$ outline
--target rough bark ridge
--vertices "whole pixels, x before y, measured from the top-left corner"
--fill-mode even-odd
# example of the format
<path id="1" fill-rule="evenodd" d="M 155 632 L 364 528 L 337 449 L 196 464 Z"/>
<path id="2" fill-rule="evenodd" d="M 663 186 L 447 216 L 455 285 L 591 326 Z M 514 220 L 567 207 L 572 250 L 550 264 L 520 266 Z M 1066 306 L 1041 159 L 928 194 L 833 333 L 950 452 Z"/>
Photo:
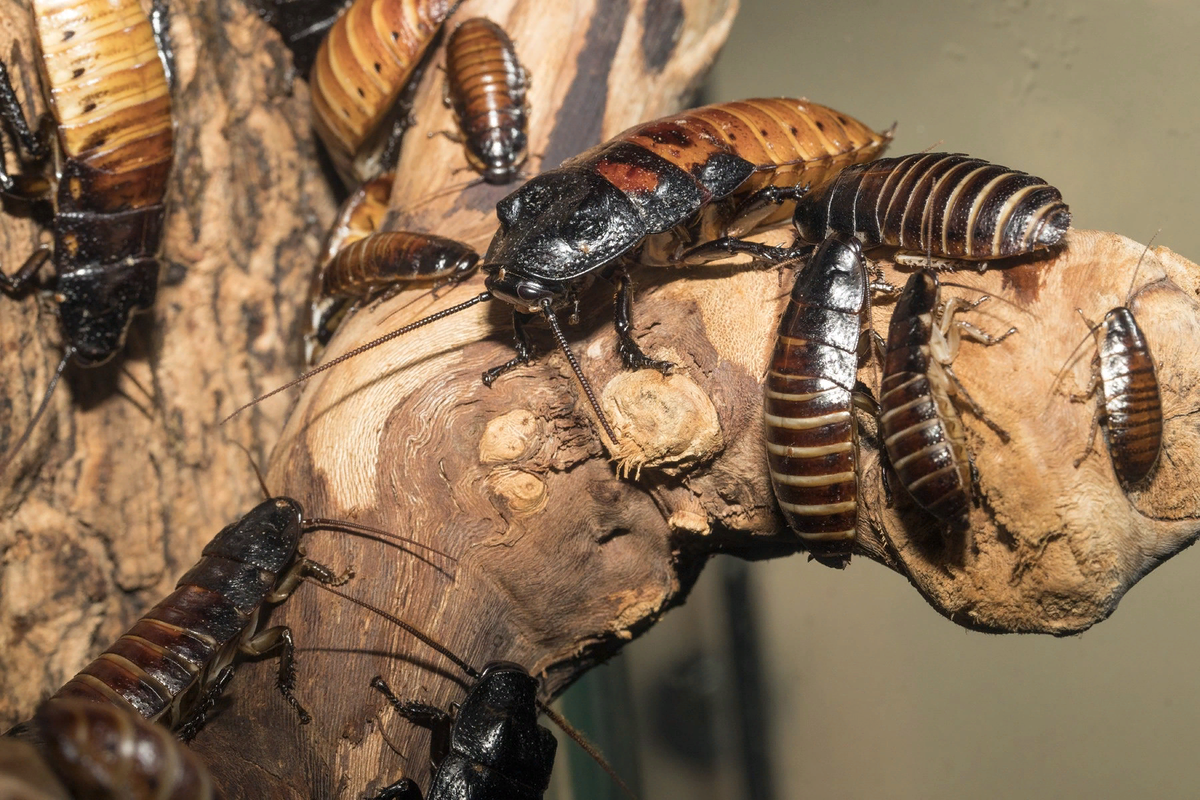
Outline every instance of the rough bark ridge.
<path id="1" fill-rule="evenodd" d="M 548 696 L 648 626 L 683 595 L 709 555 L 723 549 L 758 558 L 796 550 L 775 513 L 762 453 L 761 380 L 791 273 L 716 266 L 697 271 L 641 271 L 634 317 L 643 349 L 677 363 L 677 374 L 626 373 L 614 357 L 610 291 L 596 285 L 569 337 L 622 439 L 615 466 L 565 361 L 542 335 L 538 360 L 484 389 L 479 372 L 511 357 L 506 308 L 479 306 L 313 378 L 290 416 L 271 461 L 270 488 L 297 497 L 312 514 L 353 519 L 419 538 L 458 559 L 426 561 L 377 543 L 318 533 L 308 539 L 309 555 L 338 569 L 354 564 L 359 575 L 344 589 L 421 626 L 474 665 L 510 658 L 544 677 Z M 156 394 L 147 418 L 121 393 L 81 403 L 112 384 L 137 400 L 137 387 L 116 369 L 88 376 L 55 399 L 54 412 L 6 482 L 2 597 L 7 719 L 27 713 L 38 695 L 63 681 L 171 584 L 215 530 L 256 502 L 255 483 L 234 441 L 270 446 L 287 403 L 271 400 L 222 431 L 214 423 L 243 399 L 290 378 L 297 362 L 299 297 L 331 204 L 315 168 L 302 84 L 288 98 L 280 81 L 286 59 L 254 16 L 233 1 L 178 9 L 173 29 L 181 55 L 180 128 L 166 273 L 153 321 L 132 336 L 126 367 Z M 1015 325 L 1020 332 L 995 348 L 965 343 L 954 369 L 994 422 L 1012 437 L 1007 444 L 966 413 L 983 494 L 968 541 L 945 546 L 936 527 L 898 491 L 892 507 L 884 499 L 872 425 L 864 419 L 862 552 L 906 575 L 938 611 L 975 628 L 1070 633 L 1102 620 L 1136 579 L 1193 540 L 1197 530 L 1196 431 L 1200 271 L 1162 247 L 1139 267 L 1134 308 L 1154 352 L 1164 393 L 1165 453 L 1149 487 L 1126 496 L 1117 484 L 1103 445 L 1076 469 L 1094 406 L 1067 398 L 1087 383 L 1088 344 L 1057 387 L 1055 377 L 1087 333 L 1074 308 L 1094 319 L 1125 300 L 1142 247 L 1110 233 L 1073 232 L 1067 248 L 1053 260 L 953 278 L 1016 302 L 982 305 L 971 320 L 993 332 Z M 301 648 L 299 695 L 316 719 L 303 728 L 273 688 L 273 661 L 244 665 L 198 745 L 231 796 L 352 797 L 406 775 L 426 781 L 428 735 L 398 718 L 366 684 L 381 673 L 400 695 L 443 706 L 463 695 L 463 679 L 451 665 L 381 619 L 312 587 L 303 587 L 271 619 L 291 625 Z M 533 76 L 531 170 L 554 164 L 626 126 L 674 108 L 726 34 L 733 3 L 616 2 L 555 7 L 512 0 L 487 4 L 486 15 L 506 25 Z M 451 128 L 435 68 L 424 77 L 400 168 L 391 227 L 415 227 L 485 246 L 495 224 L 491 208 L 507 189 L 463 186 L 461 150 L 432 132 Z M 23 376 L 0 420 L 15 439 L 54 364 L 53 317 L 28 300 L 0 319 L 7 374 Z M 353 315 L 330 345 L 327 359 L 481 289 L 477 280 L 438 296 L 408 293 Z M 13 265 L 34 238 L 33 228 L 5 225 L 5 265 Z M 891 305 L 880 304 L 873 324 L 884 332 Z M 482 14 L 483 4 L 468 0 L 459 15 Z"/>

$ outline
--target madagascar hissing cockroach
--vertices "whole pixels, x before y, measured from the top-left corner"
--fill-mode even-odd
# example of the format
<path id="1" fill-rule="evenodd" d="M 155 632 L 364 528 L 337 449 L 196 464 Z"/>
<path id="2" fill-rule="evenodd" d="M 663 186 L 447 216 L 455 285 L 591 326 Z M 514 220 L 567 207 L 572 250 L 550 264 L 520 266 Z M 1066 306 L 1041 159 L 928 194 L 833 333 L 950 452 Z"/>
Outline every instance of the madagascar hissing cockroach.
<path id="1" fill-rule="evenodd" d="M 1000 336 L 992 336 L 964 321 L 955 319 L 956 313 L 974 307 L 988 299 L 986 295 L 971 303 L 956 297 L 941 303 L 938 280 L 932 271 L 923 269 L 911 275 L 895 306 L 890 322 L 881 385 L 879 422 L 886 451 L 893 470 L 918 504 L 936 517 L 959 529 L 966 526 L 971 504 L 973 480 L 972 461 L 963 424 L 955 405 L 956 397 L 966 403 L 979 418 L 985 419 L 977 404 L 957 379 L 951 366 L 964 336 L 988 345 L 998 343 L 1017 331 L 1013 327 Z"/>
<path id="2" fill-rule="evenodd" d="M 40 706 L 32 720 L 43 757 L 74 798 L 89 798 L 93 800 L 215 800 L 217 793 L 213 780 L 203 762 L 165 727 L 150 722 L 131 710 L 120 706 L 76 698 L 51 699 Z"/>
<path id="3" fill-rule="evenodd" d="M 1091 425 L 1088 447 L 1074 463 L 1077 468 L 1094 449 L 1097 429 L 1102 426 L 1114 470 L 1123 488 L 1128 489 L 1140 483 L 1149 476 L 1157 461 L 1161 450 L 1163 421 L 1160 388 L 1149 346 L 1131 310 L 1131 305 L 1136 296 L 1133 287 L 1141 262 L 1139 258 L 1125 304 L 1109 311 L 1098 325 L 1088 321 L 1080 308 L 1076 310 L 1087 324 L 1096 344 L 1097 353 L 1092 363 L 1092 375 L 1086 393 L 1071 396 L 1072 401 L 1083 403 L 1098 393 L 1098 401 Z M 1056 385 L 1074 357 L 1074 353 L 1055 379 Z"/>
<path id="4" fill-rule="evenodd" d="M 157 7 L 153 23 L 136 0 L 34 0 L 32 7 L 42 88 L 57 131 L 53 141 L 30 129 L 5 67 L 0 62 L 0 110 L 28 158 L 43 161 L 53 154 L 54 176 L 48 181 L 44 172 L 8 175 L 0 147 L 0 193 L 26 200 L 50 199 L 54 205 L 52 254 L 56 270 L 55 295 L 65 352 L 44 399 L 18 444 L 10 448 L 0 467 L 0 473 L 27 438 L 71 357 L 83 367 L 104 363 L 121 349 L 132 315 L 153 307 L 159 271 L 158 252 L 165 214 L 164 197 L 173 156 L 173 123 L 165 54 L 170 52 L 165 37 L 165 12 Z M 0 274 L 0 288 L 12 295 L 25 290 L 52 251 L 42 246 L 13 275 Z"/>
<path id="5" fill-rule="evenodd" d="M 310 284 L 308 304 L 310 311 L 304 335 L 306 364 L 313 364 L 351 307 L 378 299 L 419 281 L 458 281 L 474 272 L 479 259 L 478 254 L 465 244 L 444 237 L 408 232 L 374 232 L 387 210 L 394 174 L 387 173 L 360 187 L 344 204 L 325 244 L 322 258 Z"/>
<path id="6" fill-rule="evenodd" d="M 790 527 L 803 541 L 816 560 L 839 569 L 848 563 L 857 534 L 858 469 L 856 405 L 877 412 L 868 388 L 856 379 L 864 336 L 869 333 L 870 291 L 893 288 L 870 280 L 859 241 L 836 234 L 824 241 L 797 275 L 786 310 L 782 316 L 764 388 L 764 416 L 769 469 L 777 501 Z"/>
<path id="7" fill-rule="evenodd" d="M 453 713 L 416 701 L 400 701 L 380 675 L 372 679 L 371 686 L 382 693 L 400 716 L 434 730 L 432 747 L 435 772 L 425 800 L 541 800 L 549 784 L 557 744 L 551 732 L 537 723 L 538 712 L 544 713 L 607 772 L 616 784 L 632 798 L 633 794 L 595 747 L 563 718 L 538 699 L 539 682 L 523 667 L 513 662 L 491 662 L 479 671 L 424 632 L 405 621 L 369 603 L 322 585 L 321 588 L 388 620 L 444 656 L 474 682 L 465 699 L 452 707 Z M 421 800 L 422 793 L 414 781 L 404 778 L 380 790 L 371 800 Z"/>
<path id="8" fill-rule="evenodd" d="M 304 519 L 300 505 L 290 498 L 278 497 L 264 501 L 240 520 L 222 529 L 202 552 L 201 560 L 178 581 L 176 589 L 147 613 L 110 648 L 57 691 L 51 699 L 76 697 L 131 708 L 147 719 L 177 731 L 185 741 L 198 731 L 210 709 L 233 675 L 233 662 L 239 654 L 257 656 L 279 649 L 280 659 L 277 687 L 305 724 L 311 719 L 292 692 L 296 681 L 292 632 L 284 625 L 258 631 L 263 607 L 284 601 L 306 576 L 331 585 L 346 582 L 351 573 L 338 577 L 325 567 L 304 557 L 299 541 L 304 532 L 322 528 L 415 542 L 372 528 L 338 520 Z"/>
<path id="9" fill-rule="evenodd" d="M 457 3 L 446 0 L 357 0 L 337 19 L 320 45 L 310 78 L 315 127 L 343 180 L 353 186 L 391 167 L 399 140 L 398 130 L 391 123 L 403 125 L 408 116 L 402 97 L 430 44 Z"/>
<path id="10" fill-rule="evenodd" d="M 513 43 L 502 27 L 485 18 L 471 18 L 459 24 L 449 38 L 446 50 L 446 84 L 445 101 L 453 110 L 461 131 L 468 161 L 490 184 L 504 184 L 515 180 L 526 159 L 528 146 L 526 93 L 529 83 L 527 72 L 518 60 Z"/>
<path id="11" fill-rule="evenodd" d="M 722 229 L 749 196 L 769 187 L 821 186 L 845 166 L 876 157 L 890 141 L 891 133 L 879 134 L 837 111 L 803 100 L 778 98 L 745 100 L 702 107 L 639 125 L 541 175 L 537 176 L 497 203 L 499 226 L 485 257 L 486 291 L 463 303 L 407 325 L 319 367 L 324 370 L 373 347 L 474 305 L 497 298 L 512 305 L 517 354 L 512 360 L 483 374 L 488 386 L 507 369 L 529 362 L 533 354 L 525 326 L 538 314 L 544 316 L 611 442 L 617 440 L 558 323 L 557 309 L 578 307 L 580 293 L 597 276 L 611 277 L 617 285 L 616 320 L 620 353 L 627 367 L 670 370 L 671 364 L 646 357 L 632 337 L 630 280 L 626 273 L 627 257 L 650 265 L 673 264 L 685 245 Z"/>
<path id="12" fill-rule="evenodd" d="M 58 778 L 32 742 L 9 736 L 0 736 L 0 797 L 4 800 L 73 800 L 72 795 Z"/>

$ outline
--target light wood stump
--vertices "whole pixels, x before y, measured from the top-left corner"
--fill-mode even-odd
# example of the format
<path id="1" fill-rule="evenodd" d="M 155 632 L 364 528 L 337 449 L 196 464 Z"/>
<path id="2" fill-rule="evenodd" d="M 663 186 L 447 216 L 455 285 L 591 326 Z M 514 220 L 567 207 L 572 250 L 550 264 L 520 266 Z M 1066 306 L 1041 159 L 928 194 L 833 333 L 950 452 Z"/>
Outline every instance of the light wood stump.
<path id="1" fill-rule="evenodd" d="M 674 376 L 623 371 L 616 360 L 609 288 L 598 284 L 586 297 L 584 320 L 567 334 L 623 439 L 615 463 L 565 362 L 543 334 L 537 361 L 484 388 L 478 374 L 511 356 L 507 306 L 479 306 L 313 378 L 283 426 L 287 402 L 271 399 L 222 429 L 215 423 L 240 403 L 297 372 L 302 291 L 333 204 L 315 162 L 303 84 L 288 96 L 281 78 L 287 59 L 272 36 L 235 0 L 204 5 L 178 4 L 173 28 L 180 56 L 179 141 L 163 283 L 153 320 L 136 326 L 124 365 L 155 397 L 150 401 L 116 368 L 80 374 L 4 482 L 0 602 L 5 722 L 22 717 L 169 588 L 215 531 L 257 502 L 257 488 L 237 441 L 260 453 L 277 440 L 268 480 L 273 492 L 291 494 L 312 514 L 353 519 L 419 538 L 457 558 L 442 570 L 386 545 L 317 532 L 306 543 L 311 557 L 359 573 L 345 589 L 426 629 L 474 665 L 503 657 L 529 666 L 551 696 L 682 600 L 709 555 L 726 550 L 757 558 L 794 552 L 795 539 L 780 530 L 763 459 L 760 384 L 791 274 L 734 267 L 639 272 L 635 319 L 642 347 L 679 365 Z M 1073 231 L 1068 248 L 1052 261 L 957 278 L 1019 303 L 983 305 L 972 320 L 989 330 L 1021 329 L 997 348 L 964 344 L 955 370 L 992 419 L 1013 437 L 1008 445 L 966 414 L 984 495 L 966 544 L 946 549 L 936 528 L 898 492 L 892 508 L 883 499 L 873 426 L 864 419 L 862 552 L 907 576 L 938 611 L 978 629 L 1071 633 L 1102 620 L 1138 577 L 1193 540 L 1197 530 L 1196 433 L 1188 418 L 1198 407 L 1198 268 L 1160 247 L 1141 266 L 1137 283 L 1154 283 L 1133 305 L 1155 354 L 1164 393 L 1166 452 L 1149 489 L 1125 496 L 1102 448 L 1077 468 L 1094 407 L 1068 400 L 1086 381 L 1091 346 L 1052 392 L 1054 378 L 1086 332 L 1074 308 L 1095 319 L 1123 301 L 1142 247 L 1112 234 Z M 291 625 L 301 649 L 298 695 L 316 719 L 302 728 L 273 687 L 274 661 L 245 665 L 197 744 L 231 797 L 354 797 L 406 774 L 426 782 L 428 735 L 398 718 L 366 684 L 381 673 L 401 695 L 443 706 L 463 695 L 461 674 L 385 621 L 312 587 L 303 587 L 271 619 Z M 486 4 L 486 15 L 506 24 L 532 74 L 532 168 L 548 167 L 633 123 L 676 108 L 718 48 L 734 12 L 733 1 L 531 4 L 514 0 Z M 440 100 L 440 72 L 429 70 L 421 87 L 397 182 L 391 227 L 427 230 L 486 247 L 503 187 L 463 186 L 461 150 L 433 132 L 452 127 Z M 0 316 L 7 392 L 0 419 L 13 441 L 36 404 L 55 359 L 55 320 L 29 299 Z M 481 290 L 478 279 L 435 298 L 411 292 L 355 314 L 332 342 L 327 358 Z M 3 265 L 9 270 L 36 238 L 32 228 L 6 218 Z M 891 305 L 879 305 L 874 324 L 884 332 Z M 469 0 L 459 15 L 481 14 L 484 4 Z"/>

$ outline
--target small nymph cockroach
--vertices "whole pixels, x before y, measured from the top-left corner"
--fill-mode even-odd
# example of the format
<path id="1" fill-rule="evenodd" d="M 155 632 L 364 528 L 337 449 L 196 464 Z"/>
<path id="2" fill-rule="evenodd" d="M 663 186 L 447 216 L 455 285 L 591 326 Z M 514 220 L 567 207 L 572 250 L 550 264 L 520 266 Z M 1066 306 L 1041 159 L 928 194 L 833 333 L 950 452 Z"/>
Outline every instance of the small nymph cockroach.
<path id="1" fill-rule="evenodd" d="M 44 171 L 9 176 L 0 149 L 0 193 L 27 200 L 53 201 L 53 249 L 39 247 L 13 275 L 0 274 L 0 288 L 11 295 L 23 292 L 52 253 L 56 270 L 55 295 L 65 352 L 45 399 L 21 439 L 0 464 L 0 472 L 15 454 L 48 403 L 49 396 L 70 359 L 84 366 L 101 365 L 121 349 L 132 315 L 153 307 L 159 271 L 158 252 L 165 214 L 164 197 L 173 156 L 173 124 L 165 52 L 165 13 L 157 7 L 153 23 L 136 0 L 34 0 L 32 7 L 42 87 L 56 131 L 52 141 L 30 129 L 4 65 L 0 62 L 0 111 L 28 158 L 43 161 L 53 154 L 54 176 L 46 181 Z"/>
<path id="2" fill-rule="evenodd" d="M 976 306 L 987 299 L 986 295 L 971 303 L 956 297 L 941 303 L 938 280 L 932 271 L 922 270 L 911 275 L 896 304 L 890 322 L 882 377 L 879 421 L 889 461 L 901 482 L 921 507 L 955 527 L 965 527 L 970 510 L 973 484 L 972 461 L 966 439 L 966 431 L 954 402 L 957 398 L 966 404 L 983 420 L 981 410 L 958 380 L 951 366 L 964 336 L 992 346 L 1017 331 L 1013 327 L 1000 336 L 992 336 L 964 321 L 955 319 L 956 313 Z"/>
<path id="3" fill-rule="evenodd" d="M 212 800 L 218 795 L 213 780 L 203 762 L 166 728 L 148 721 L 133 711 L 120 706 L 76 698 L 50 700 L 40 706 L 34 717 L 34 728 L 44 758 L 74 798 L 103 798 L 113 800 Z"/>
<path id="4" fill-rule="evenodd" d="M 874 401 L 857 376 L 864 337 L 869 331 L 870 290 L 893 288 L 870 281 L 860 243 L 855 239 L 836 234 L 825 241 L 797 275 L 789 302 L 783 315 L 765 383 L 764 414 L 769 470 L 779 506 L 789 525 L 818 561 L 840 568 L 848 562 L 857 533 L 858 469 L 856 405 L 875 411 Z"/>
<path id="5" fill-rule="evenodd" d="M 894 246 L 915 254 L 931 253 L 947 258 L 971 260 L 999 259 L 1051 248 L 1060 243 L 1071 222 L 1070 212 L 1059 191 L 1041 178 L 961 154 L 930 153 L 883 159 L 846 169 L 824 187 L 815 187 L 797 205 L 793 219 L 801 240 L 816 244 L 834 231 L 857 236 L 867 249 L 881 245 Z"/>
<path id="6" fill-rule="evenodd" d="M 629 368 L 653 367 L 667 371 L 672 365 L 646 357 L 633 338 L 631 318 L 631 284 L 625 271 L 634 255 L 641 264 L 673 264 L 686 245 L 722 229 L 748 197 L 770 186 L 822 185 L 846 166 L 876 157 L 890 141 L 891 133 L 877 133 L 841 113 L 805 100 L 776 98 L 739 101 L 706 106 L 638 125 L 524 184 L 496 205 L 500 226 L 480 267 L 487 275 L 485 291 L 470 300 L 403 327 L 318 368 L 327 369 L 374 346 L 484 301 L 499 299 L 513 306 L 517 356 L 484 374 L 489 386 L 502 372 L 531 360 L 532 350 L 526 327 L 538 314 L 545 318 L 610 440 L 618 440 L 569 347 L 558 321 L 557 310 L 578 305 L 580 292 L 597 276 L 611 277 L 617 286 L 616 321 L 622 359 Z"/>
<path id="7" fill-rule="evenodd" d="M 294 646 L 291 631 L 282 625 L 259 631 L 260 617 L 267 606 L 284 601 L 306 576 L 325 583 L 341 584 L 351 575 L 336 576 L 327 568 L 304 557 L 299 541 L 303 532 L 322 528 L 411 541 L 373 528 L 337 520 L 305 519 L 297 501 L 279 496 L 263 502 L 237 522 L 226 527 L 203 549 L 201 560 L 180 579 L 174 592 L 145 614 L 128 632 L 53 695 L 53 699 L 76 697 L 131 708 L 145 718 L 177 731 L 186 740 L 198 731 L 211 707 L 232 677 L 234 660 L 241 654 L 255 656 L 278 650 L 280 659 L 277 687 L 305 723 L 311 719 L 293 694 L 295 682 Z"/>
<path id="8" fill-rule="evenodd" d="M 529 84 L 528 75 L 518 59 L 512 41 L 500 26 L 486 18 L 471 18 L 458 25 L 448 40 L 446 51 L 446 102 L 453 110 L 461 131 L 469 163 L 488 183 L 502 184 L 514 181 L 528 154 L 526 90 Z"/>
<path id="9" fill-rule="evenodd" d="M 456 4 L 448 0 L 356 0 L 333 25 L 319 48 L 310 78 L 315 128 L 343 179 L 352 186 L 371 178 L 390 166 L 399 137 L 392 121 L 403 125 L 408 116 L 401 99 L 425 53 Z"/>

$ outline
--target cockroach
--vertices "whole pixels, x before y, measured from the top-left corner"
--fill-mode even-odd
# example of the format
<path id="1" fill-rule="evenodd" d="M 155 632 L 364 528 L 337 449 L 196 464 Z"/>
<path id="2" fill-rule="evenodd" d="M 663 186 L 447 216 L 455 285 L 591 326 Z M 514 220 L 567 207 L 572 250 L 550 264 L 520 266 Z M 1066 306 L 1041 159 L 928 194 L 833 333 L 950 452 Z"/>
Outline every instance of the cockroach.
<path id="1" fill-rule="evenodd" d="M 34 726 L 46 761 L 75 798 L 91 798 L 95 800 L 213 800 L 218 794 L 207 768 L 198 757 L 164 727 L 150 722 L 127 708 L 76 698 L 51 700 L 41 705 L 34 717 Z"/>
<path id="2" fill-rule="evenodd" d="M 556 310 L 578 307 L 580 293 L 598 274 L 616 279 L 616 322 L 621 358 L 629 368 L 653 367 L 668 372 L 672 364 L 647 358 L 632 338 L 631 285 L 623 260 L 635 255 L 642 264 L 671 264 L 686 244 L 724 227 L 727 216 L 737 213 L 747 197 L 769 186 L 821 185 L 845 166 L 876 157 L 890 141 L 891 133 L 875 133 L 861 123 L 831 109 L 803 100 L 778 98 L 745 100 L 707 106 L 638 125 L 524 184 L 496 205 L 500 226 L 482 263 L 486 290 L 474 298 L 410 324 L 319 367 L 324 370 L 373 347 L 479 303 L 497 298 L 514 306 L 516 358 L 483 374 L 487 386 L 510 368 L 526 363 L 533 357 L 526 326 L 537 314 L 544 316 L 611 442 L 618 441 L 562 332 Z"/>
<path id="3" fill-rule="evenodd" d="M 346 5 L 347 0 L 247 0 L 247 4 L 268 24 L 280 34 L 284 43 L 292 53 L 295 75 L 307 78 L 315 60 L 318 49 L 329 29 L 339 17 Z"/>
<path id="4" fill-rule="evenodd" d="M 324 528 L 414 542 L 376 529 L 339 520 L 304 519 L 299 503 L 285 496 L 265 500 L 237 522 L 223 528 L 203 550 L 201 560 L 180 579 L 174 591 L 152 609 L 104 653 L 58 690 L 51 699 L 78 698 L 131 708 L 145 718 L 177 731 L 185 741 L 194 736 L 233 674 L 233 661 L 238 655 L 259 656 L 278 649 L 280 661 L 277 687 L 305 724 L 312 719 L 293 694 L 296 677 L 291 629 L 280 625 L 259 631 L 260 614 L 265 606 L 284 601 L 306 577 L 336 586 L 351 578 L 352 572 L 336 577 L 328 568 L 304 557 L 299 540 L 304 532 Z"/>
<path id="5" fill-rule="evenodd" d="M 792 216 L 798 243 L 817 244 L 834 232 L 856 236 L 868 250 L 885 244 L 908 252 L 896 256 L 896 262 L 918 264 L 938 255 L 945 266 L 957 266 L 954 261 L 981 261 L 1029 254 L 1058 246 L 1070 225 L 1071 216 L 1059 190 L 1037 177 L 961 154 L 927 153 L 884 159 L 848 167 L 823 186 L 812 186 L 807 192 L 769 187 L 755 198 L 756 204 L 768 206 L 799 198 Z M 688 253 L 689 260 L 698 261 L 740 252 L 774 261 L 794 257 L 797 248 L 778 248 L 728 237 L 705 244 Z"/>
<path id="6" fill-rule="evenodd" d="M 1130 307 L 1137 294 L 1132 289 L 1142 260 L 1138 261 L 1125 304 L 1109 311 L 1099 324 L 1092 324 L 1078 308 L 1096 344 L 1097 353 L 1092 363 L 1092 374 L 1087 390 L 1082 394 L 1072 394 L 1071 401 L 1085 402 L 1098 393 L 1098 400 L 1091 424 L 1088 447 L 1074 463 L 1076 469 L 1094 449 L 1097 429 L 1103 427 L 1110 458 L 1119 481 L 1126 490 L 1144 481 L 1156 465 L 1161 450 L 1163 421 L 1160 388 L 1153 359 L 1147 342 Z M 1055 379 L 1056 384 L 1074 358 L 1073 354 Z"/>
<path id="7" fill-rule="evenodd" d="M 355 185 L 390 167 L 402 131 L 386 123 L 408 118 L 400 98 L 410 83 L 428 48 L 457 3 L 446 0 L 355 0 L 334 24 L 320 46 L 310 78 L 315 128 L 346 184 Z"/>
<path id="8" fill-rule="evenodd" d="M 459 24 L 449 38 L 446 51 L 446 82 L 445 101 L 453 110 L 461 131 L 468 161 L 490 184 L 504 184 L 515 180 L 526 159 L 528 146 L 526 93 L 529 83 L 527 72 L 518 59 L 513 43 L 503 28 L 486 18 L 471 18 Z"/>
<path id="9" fill-rule="evenodd" d="M 136 0 L 34 0 L 32 7 L 42 88 L 57 131 L 53 143 L 29 126 L 4 65 L 0 62 L 0 114 L 6 119 L 26 157 L 44 162 L 53 149 L 55 174 L 48 180 L 43 172 L 8 175 L 0 148 L 0 192 L 24 200 L 52 200 L 54 248 L 39 247 L 13 275 L 0 274 L 0 288 L 12 295 L 23 292 L 52 253 L 56 271 L 55 295 L 65 352 L 43 401 L 25 432 L 0 465 L 0 473 L 29 436 L 70 358 L 85 367 L 107 362 L 121 349 L 132 315 L 153 307 L 159 270 L 158 253 L 165 214 L 164 197 L 173 156 L 173 124 L 168 80 L 169 52 L 163 8 L 158 5 L 152 22 Z"/>
<path id="10" fill-rule="evenodd" d="M 901 482 L 920 506 L 955 528 L 965 528 L 972 501 L 973 463 L 966 441 L 966 432 L 954 401 L 960 398 L 980 419 L 987 419 L 955 375 L 951 366 L 964 336 L 991 346 L 1017 332 L 1015 327 L 999 336 L 992 336 L 954 316 L 961 311 L 971 309 L 988 299 L 987 294 L 972 303 L 957 297 L 941 303 L 938 279 L 932 271 L 924 269 L 911 275 L 897 302 L 890 321 L 881 387 L 879 420 L 888 459 Z"/>
<path id="11" fill-rule="evenodd" d="M 868 388 L 857 379 L 862 343 L 869 332 L 870 290 L 893 288 L 869 278 L 859 241 L 836 233 L 821 244 L 795 279 L 789 302 L 781 320 L 765 384 L 764 416 L 769 470 L 779 507 L 789 525 L 819 562 L 840 568 L 847 564 L 857 535 L 858 469 L 856 405 L 877 413 Z"/>
<path id="12" fill-rule="evenodd" d="M 4 735 L 0 740 L 0 798 L 7 800 L 73 800 L 71 795 L 36 748 L 33 743 Z"/>

